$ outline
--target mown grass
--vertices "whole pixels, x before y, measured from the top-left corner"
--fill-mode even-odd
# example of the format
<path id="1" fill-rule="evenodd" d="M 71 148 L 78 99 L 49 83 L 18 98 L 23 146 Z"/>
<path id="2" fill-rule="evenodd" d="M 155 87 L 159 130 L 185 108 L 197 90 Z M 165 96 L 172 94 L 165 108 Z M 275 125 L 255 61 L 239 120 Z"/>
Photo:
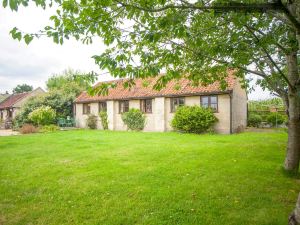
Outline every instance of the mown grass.
<path id="1" fill-rule="evenodd" d="M 245 133 L 237 135 L 195 135 L 172 133 L 111 132 L 80 130 L 42 134 L 8 137 L 0 137 L 0 224 L 153 224 L 271 224 L 286 224 L 288 215 L 294 206 L 297 195 L 300 190 L 299 180 L 283 175 L 281 167 L 284 157 L 287 136 L 285 132 L 263 133 Z"/>

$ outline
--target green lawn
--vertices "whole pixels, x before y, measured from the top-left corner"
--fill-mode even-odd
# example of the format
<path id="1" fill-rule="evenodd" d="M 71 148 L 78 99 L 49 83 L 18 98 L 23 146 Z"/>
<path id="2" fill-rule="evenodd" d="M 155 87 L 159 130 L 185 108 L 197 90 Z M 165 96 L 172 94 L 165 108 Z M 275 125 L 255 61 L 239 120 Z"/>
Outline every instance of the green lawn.
<path id="1" fill-rule="evenodd" d="M 103 132 L 99 131 L 78 130 L 44 134 L 39 134 L 9 137 L 0 137 L 0 224 L 90 224 L 106 225 L 111 224 L 204 224 L 227 224 L 270 224 L 286 224 L 288 215 L 294 206 L 297 195 L 300 190 L 300 181 L 283 174 L 281 167 L 284 158 L 287 136 L 285 132 L 267 133 L 245 133 L 237 135 L 194 135 L 170 133 Z"/>

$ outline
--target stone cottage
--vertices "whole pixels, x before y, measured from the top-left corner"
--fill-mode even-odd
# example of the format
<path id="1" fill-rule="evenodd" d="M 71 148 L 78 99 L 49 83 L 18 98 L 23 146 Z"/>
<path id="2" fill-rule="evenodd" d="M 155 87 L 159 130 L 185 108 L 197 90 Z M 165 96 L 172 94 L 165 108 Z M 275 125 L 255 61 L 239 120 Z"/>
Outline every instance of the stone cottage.
<path id="1" fill-rule="evenodd" d="M 74 111 L 77 127 L 86 128 L 86 120 L 89 114 L 97 115 L 102 110 L 107 111 L 110 130 L 127 130 L 121 118 L 121 114 L 128 111 L 131 108 L 139 108 L 146 116 L 146 122 L 145 131 L 156 131 L 160 132 L 173 130 L 170 124 L 177 107 L 184 105 L 192 106 L 197 105 L 204 107 L 210 107 L 219 121 L 216 123 L 214 128 L 216 132 L 226 134 L 234 133 L 242 131 L 246 127 L 247 121 L 247 95 L 245 89 L 242 88 L 240 82 L 231 74 L 226 78 L 227 86 L 226 90 L 222 90 L 219 81 L 206 86 L 193 86 L 186 78 L 179 81 L 172 81 L 168 83 L 166 87 L 161 90 L 157 91 L 152 88 L 156 82 L 156 78 L 152 78 L 144 80 L 139 79 L 135 80 L 135 86 L 130 89 L 124 89 L 123 84 L 126 80 L 122 79 L 113 81 L 116 85 L 116 88 L 110 89 L 108 95 L 94 96 L 89 96 L 87 92 L 82 92 L 75 101 L 74 106 Z M 98 129 L 102 129 L 100 119 L 98 116 Z"/>
<path id="2" fill-rule="evenodd" d="M 11 124 L 13 119 L 15 118 L 17 114 L 21 109 L 23 105 L 27 102 L 29 98 L 45 93 L 45 92 L 42 88 L 38 88 L 34 90 L 29 92 L 28 92 L 16 94 L 13 94 L 8 97 L 3 101 L 0 104 L 0 128 L 11 128 Z"/>

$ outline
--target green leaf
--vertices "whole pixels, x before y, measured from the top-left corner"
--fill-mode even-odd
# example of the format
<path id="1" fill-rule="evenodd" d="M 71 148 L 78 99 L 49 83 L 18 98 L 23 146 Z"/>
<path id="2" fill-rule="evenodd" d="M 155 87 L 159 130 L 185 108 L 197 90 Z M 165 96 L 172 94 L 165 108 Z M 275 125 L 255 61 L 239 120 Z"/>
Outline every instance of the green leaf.
<path id="1" fill-rule="evenodd" d="M 26 34 L 24 37 L 25 42 L 27 45 L 33 40 L 33 36 L 32 35 Z"/>
<path id="2" fill-rule="evenodd" d="M 12 11 L 13 10 L 14 12 L 14 10 L 17 11 L 18 9 L 18 5 L 16 0 L 10 0 L 9 3 L 9 5 Z"/>
<path id="3" fill-rule="evenodd" d="M 21 31 L 20 33 L 16 27 L 15 27 L 10 31 L 10 35 L 11 34 L 13 39 L 18 39 L 19 41 L 23 38 L 22 37 Z"/>
<path id="4" fill-rule="evenodd" d="M 53 39 L 54 43 L 59 44 L 59 37 L 57 32 L 52 34 L 53 35 Z"/>
<path id="5" fill-rule="evenodd" d="M 8 3 L 8 0 L 3 0 L 3 4 L 2 4 L 4 8 L 6 8 Z"/>
<path id="6" fill-rule="evenodd" d="M 18 38 L 19 42 L 22 38 L 22 36 L 21 32 L 17 32 L 15 36 L 17 40 Z"/>

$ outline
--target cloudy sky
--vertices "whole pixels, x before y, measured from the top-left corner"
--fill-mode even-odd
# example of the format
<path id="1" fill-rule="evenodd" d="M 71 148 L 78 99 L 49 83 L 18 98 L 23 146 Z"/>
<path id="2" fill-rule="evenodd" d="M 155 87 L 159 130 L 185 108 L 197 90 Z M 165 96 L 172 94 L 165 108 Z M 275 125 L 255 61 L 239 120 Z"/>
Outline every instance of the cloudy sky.
<path id="1" fill-rule="evenodd" d="M 94 63 L 94 60 L 90 57 L 104 51 L 105 47 L 100 40 L 90 45 L 84 45 L 74 40 L 67 41 L 62 45 L 58 45 L 52 42 L 52 40 L 45 37 L 44 38 L 36 39 L 28 45 L 21 41 L 13 40 L 9 34 L 9 32 L 14 26 L 25 32 L 34 33 L 41 29 L 47 24 L 52 13 L 50 10 L 43 11 L 42 9 L 33 7 L 20 8 L 18 12 L 13 12 L 8 8 L 4 9 L 0 6 L 0 93 L 7 91 L 11 92 L 16 85 L 26 83 L 34 86 L 34 88 L 39 87 L 45 88 L 45 82 L 50 75 L 59 73 L 66 69 L 70 68 L 86 72 L 94 71 L 98 73 L 102 73 Z M 271 97 L 268 92 L 263 92 L 259 87 L 255 87 L 255 92 L 250 93 L 249 99 L 262 99 Z M 98 79 L 103 80 L 108 80 L 112 78 L 108 75 L 103 75 Z"/>

